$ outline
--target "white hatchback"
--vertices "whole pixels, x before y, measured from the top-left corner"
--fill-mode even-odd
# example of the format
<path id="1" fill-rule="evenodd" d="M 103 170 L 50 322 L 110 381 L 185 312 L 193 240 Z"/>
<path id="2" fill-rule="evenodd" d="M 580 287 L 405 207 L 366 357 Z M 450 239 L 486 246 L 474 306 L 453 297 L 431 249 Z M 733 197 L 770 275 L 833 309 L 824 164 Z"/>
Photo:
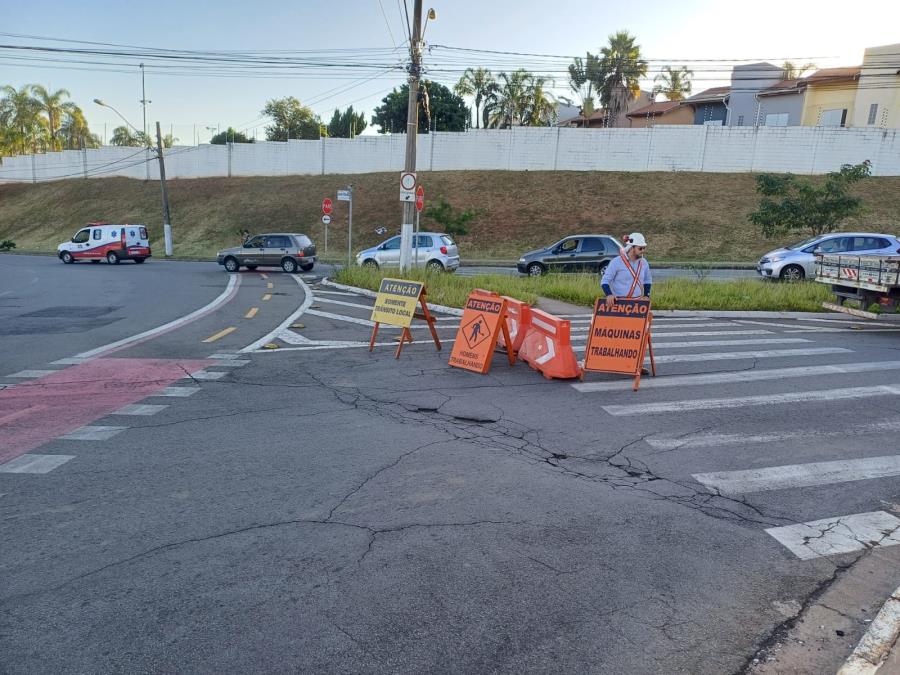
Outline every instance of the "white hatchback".
<path id="1" fill-rule="evenodd" d="M 441 233 L 421 232 L 417 235 L 413 235 L 414 243 L 412 265 L 438 271 L 454 271 L 459 267 L 460 261 L 457 245 L 449 235 Z M 401 239 L 399 235 L 389 239 L 374 247 L 361 251 L 356 257 L 357 264 L 366 267 L 400 267 L 400 257 Z"/>

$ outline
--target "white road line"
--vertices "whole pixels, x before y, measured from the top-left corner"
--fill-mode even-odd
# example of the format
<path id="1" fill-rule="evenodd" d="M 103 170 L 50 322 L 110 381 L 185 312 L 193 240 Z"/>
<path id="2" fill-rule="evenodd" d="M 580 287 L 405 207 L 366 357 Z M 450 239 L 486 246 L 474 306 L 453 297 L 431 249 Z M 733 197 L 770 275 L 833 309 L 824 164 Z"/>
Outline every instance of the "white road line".
<path id="1" fill-rule="evenodd" d="M 273 353 L 291 351 L 310 351 L 334 349 L 366 348 L 370 345 L 368 341 L 345 341 L 347 342 L 334 341 L 334 342 L 318 344 L 318 343 L 305 346 L 289 347 L 282 348 L 275 350 L 259 350 L 254 353 Z M 396 348 L 398 343 L 395 340 L 390 342 L 376 342 L 374 347 L 389 347 Z M 433 340 L 429 339 L 425 340 L 414 340 L 412 343 L 408 342 L 405 344 L 429 344 L 434 345 Z M 442 340 L 442 345 L 452 344 L 455 340 Z"/>
<path id="2" fill-rule="evenodd" d="M 330 304 L 363 309 L 370 311 L 373 309 L 373 305 L 368 305 L 343 301 L 319 297 L 317 294 L 316 298 L 316 302 L 324 304 Z"/>
<path id="3" fill-rule="evenodd" d="M 768 321 L 746 320 L 735 320 L 735 323 L 750 325 L 763 325 L 773 327 L 789 328 L 799 332 L 811 332 L 820 333 L 843 332 L 847 329 L 829 327 L 813 326 L 807 326 L 796 324 L 779 323 Z"/>
<path id="4" fill-rule="evenodd" d="M 769 345 L 810 343 L 811 340 L 800 338 L 770 338 L 727 340 L 695 341 L 675 341 L 671 342 L 654 338 L 653 345 L 655 351 L 662 349 L 731 346 Z M 587 336 L 573 336 L 570 341 L 575 342 L 586 341 Z"/>
<path id="5" fill-rule="evenodd" d="M 826 347 L 822 348 L 789 349 L 773 350 L 755 350 L 735 352 L 717 352 L 657 356 L 655 360 L 658 363 L 689 362 L 698 362 L 727 360 L 778 358 L 849 353 L 853 353 L 850 349 L 834 347 Z"/>
<path id="6" fill-rule="evenodd" d="M 181 379 L 208 380 L 215 380 L 220 379 L 226 375 L 227 371 L 210 372 L 201 370 L 193 373 L 185 378 Z"/>
<path id="7" fill-rule="evenodd" d="M 900 395 L 900 386 L 879 385 L 875 386 L 760 395 L 726 398 L 694 399 L 642 404 L 633 404 L 602 406 L 606 412 L 615 416 L 623 416 L 735 408 L 751 406 L 778 405 L 789 403 L 816 402 L 827 402 L 883 396 Z"/>
<path id="8" fill-rule="evenodd" d="M 665 387 L 741 383 L 753 381 L 778 380 L 787 378 L 820 376 L 840 374 L 847 374 L 900 369 L 900 361 L 837 364 L 745 371 L 735 371 L 690 375 L 681 375 L 642 379 L 640 389 Z M 609 382 L 583 382 L 570 385 L 582 393 L 631 389 L 632 384 L 630 380 L 626 382 L 621 380 Z"/>
<path id="9" fill-rule="evenodd" d="M 825 431 L 814 429 L 808 429 L 772 432 L 757 434 L 721 434 L 713 433 L 691 434 L 675 437 L 653 437 L 645 439 L 648 444 L 655 449 L 668 450 L 687 448 L 716 447 L 731 445 L 771 444 L 797 440 L 804 441 L 816 441 L 828 438 L 845 438 L 863 435 L 890 434 L 900 431 L 900 419 L 890 421 L 874 422 L 843 428 L 838 431 Z M 646 384 L 642 381 L 642 388 Z"/>
<path id="10" fill-rule="evenodd" d="M 93 426 L 88 425 L 76 429 L 68 434 L 59 437 L 60 440 L 95 441 L 107 440 L 127 429 L 127 427 L 115 426 L 101 426 L 97 425 Z"/>
<path id="11" fill-rule="evenodd" d="M 842 460 L 768 467 L 756 469 L 693 474 L 693 478 L 704 485 L 727 495 L 739 495 L 747 493 L 825 485 L 894 476 L 900 475 L 900 454 L 851 460 Z"/>
<path id="12" fill-rule="evenodd" d="M 203 307 L 189 314 L 152 329 L 143 332 L 76 355 L 74 358 L 89 359 L 130 346 L 176 329 L 203 317 L 216 310 L 234 297 L 241 282 L 241 275 L 229 275 L 226 289 L 215 299 Z"/>
<path id="13" fill-rule="evenodd" d="M 239 358 L 237 351 L 232 352 L 221 352 L 213 354 L 206 358 L 213 359 L 218 359 L 231 360 Z"/>
<path id="14" fill-rule="evenodd" d="M 74 456 L 68 455 L 47 455 L 26 453 L 10 461 L 0 465 L 0 473 L 33 474 L 44 474 L 51 471 L 74 458 Z"/>
<path id="15" fill-rule="evenodd" d="M 746 330 L 722 331 L 694 331 L 678 332 L 658 333 L 651 329 L 651 333 L 654 343 L 666 338 L 679 337 L 677 338 L 690 337 L 718 337 L 735 336 L 758 335 L 773 335 L 772 331 L 758 329 Z M 588 327 L 585 327 L 583 335 L 587 335 Z M 573 335 L 582 331 L 572 331 Z"/>
<path id="16" fill-rule="evenodd" d="M 883 511 L 872 512 L 836 517 L 764 530 L 802 560 L 808 560 L 820 557 L 834 555 L 868 549 L 878 546 L 884 547 L 900 544 L 900 519 Z"/>
<path id="17" fill-rule="evenodd" d="M 367 319 L 358 318 L 326 312 L 319 310 L 310 310 L 306 310 L 308 314 L 324 318 L 371 327 L 375 326 L 373 322 Z"/>
<path id="18" fill-rule="evenodd" d="M 297 275 L 291 276 L 298 284 L 304 292 L 304 300 L 298 308 L 273 330 L 256 341 L 241 349 L 239 353 L 245 353 L 257 350 L 262 346 L 270 342 L 280 333 L 286 329 L 308 310 L 314 299 L 314 295 L 312 289 Z"/>
<path id="19" fill-rule="evenodd" d="M 50 363 L 50 365 L 77 365 L 85 362 L 87 359 L 76 357 L 70 357 L 66 358 L 59 359 Z"/>
<path id="20" fill-rule="evenodd" d="M 222 359 L 217 361 L 209 366 L 207 367 L 222 367 L 237 368 L 245 366 L 251 362 L 247 359 L 238 359 L 226 360 Z"/>
<path id="21" fill-rule="evenodd" d="M 129 404 L 109 414 L 118 415 L 123 415 L 146 416 L 154 415 L 166 408 L 170 406 L 166 404 Z"/>
<path id="22" fill-rule="evenodd" d="M 5 376 L 9 378 L 18 378 L 27 379 L 43 377 L 58 372 L 57 370 L 38 370 L 25 370 Z"/>
<path id="23" fill-rule="evenodd" d="M 173 397 L 188 397 L 196 393 L 202 389 L 199 387 L 187 387 L 169 386 L 152 396 Z"/>
<path id="24" fill-rule="evenodd" d="M 324 294 L 331 295 L 343 296 L 354 297 L 360 297 L 353 293 L 342 291 L 330 291 L 317 289 L 315 292 L 317 297 Z"/>

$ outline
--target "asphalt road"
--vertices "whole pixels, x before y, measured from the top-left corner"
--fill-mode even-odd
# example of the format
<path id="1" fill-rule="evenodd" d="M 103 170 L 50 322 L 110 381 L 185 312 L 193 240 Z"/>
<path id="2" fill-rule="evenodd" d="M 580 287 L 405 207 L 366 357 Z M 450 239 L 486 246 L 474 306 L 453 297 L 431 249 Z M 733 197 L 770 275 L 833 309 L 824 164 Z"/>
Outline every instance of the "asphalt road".
<path id="1" fill-rule="evenodd" d="M 523 363 L 510 368 L 499 354 L 485 377 L 446 366 L 457 318 L 440 315 L 441 352 L 415 327 L 415 342 L 394 359 L 395 330 L 383 327 L 374 353 L 368 353 L 370 300 L 321 285 L 321 274 L 244 273 L 230 277 L 215 265 L 152 261 L 139 266 L 63 265 L 51 259 L 0 255 L 2 320 L 0 398 L 0 666 L 9 673 L 110 672 L 457 672 L 740 673 L 790 616 L 875 550 L 900 571 L 900 484 L 895 441 L 900 423 L 900 329 L 830 317 L 808 321 L 660 317 L 653 326 L 659 377 L 646 379 L 638 394 L 617 376 L 590 374 L 583 384 L 546 380 Z M 130 342 L 127 338 L 210 306 L 191 321 Z M 59 308 L 114 307 L 92 324 Z M 572 316 L 575 351 L 583 350 L 588 318 Z M 43 311 L 57 322 L 50 331 L 27 315 Z"/>

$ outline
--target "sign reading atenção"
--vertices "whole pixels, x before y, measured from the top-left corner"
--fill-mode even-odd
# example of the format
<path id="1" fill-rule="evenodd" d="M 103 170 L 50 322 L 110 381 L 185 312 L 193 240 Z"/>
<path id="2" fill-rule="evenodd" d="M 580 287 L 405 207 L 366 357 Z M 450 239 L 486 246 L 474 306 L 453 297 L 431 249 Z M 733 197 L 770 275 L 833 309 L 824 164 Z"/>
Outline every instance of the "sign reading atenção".
<path id="1" fill-rule="evenodd" d="M 603 300 L 598 300 L 595 307 L 585 355 L 584 370 L 628 374 L 639 373 L 643 363 L 649 337 L 650 299 L 618 299 L 609 309 Z"/>
<path id="2" fill-rule="evenodd" d="M 489 370 L 499 335 L 507 330 L 504 322 L 505 314 L 505 300 L 499 295 L 475 289 L 468 297 L 449 361 L 449 365 L 484 374 Z M 505 338 L 509 345 L 509 336 L 505 334 Z"/>
<path id="3" fill-rule="evenodd" d="M 384 278 L 381 282 L 371 316 L 373 322 L 403 327 L 409 327 L 415 314 L 424 283 L 388 278 Z"/>

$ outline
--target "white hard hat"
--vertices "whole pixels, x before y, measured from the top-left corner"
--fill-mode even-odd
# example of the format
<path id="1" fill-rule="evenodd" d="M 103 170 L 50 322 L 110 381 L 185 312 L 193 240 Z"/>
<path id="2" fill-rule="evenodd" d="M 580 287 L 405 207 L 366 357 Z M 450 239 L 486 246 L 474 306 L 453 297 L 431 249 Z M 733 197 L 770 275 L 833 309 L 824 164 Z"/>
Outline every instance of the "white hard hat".
<path id="1" fill-rule="evenodd" d="M 641 233 L 636 232 L 629 235 L 629 247 L 631 246 L 646 247 L 647 245 L 646 241 L 644 237 Z"/>

